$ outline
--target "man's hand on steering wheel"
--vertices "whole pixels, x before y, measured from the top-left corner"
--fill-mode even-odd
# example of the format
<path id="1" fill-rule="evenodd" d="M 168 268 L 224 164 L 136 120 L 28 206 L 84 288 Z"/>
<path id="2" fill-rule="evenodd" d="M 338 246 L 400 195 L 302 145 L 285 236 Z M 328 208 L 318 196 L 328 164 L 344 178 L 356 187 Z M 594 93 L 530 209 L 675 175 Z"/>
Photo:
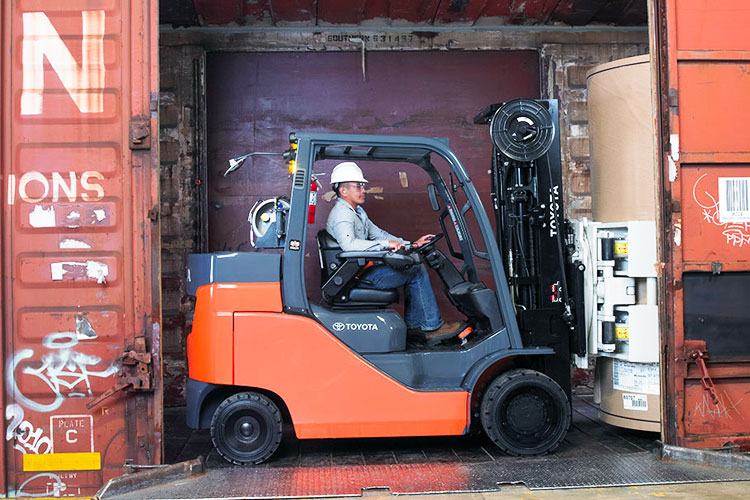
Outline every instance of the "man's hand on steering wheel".
<path id="1" fill-rule="evenodd" d="M 435 235 L 426 235 L 421 238 L 415 244 L 412 248 L 415 251 L 422 255 L 426 255 L 431 252 L 435 244 L 445 235 L 442 233 Z M 415 245 L 420 242 L 424 239 L 429 237 L 430 238 L 423 242 L 418 246 Z"/>
<path id="2" fill-rule="evenodd" d="M 435 238 L 435 234 L 426 234 L 421 237 L 413 243 L 413 248 L 418 248 L 424 245 L 434 238 Z"/>

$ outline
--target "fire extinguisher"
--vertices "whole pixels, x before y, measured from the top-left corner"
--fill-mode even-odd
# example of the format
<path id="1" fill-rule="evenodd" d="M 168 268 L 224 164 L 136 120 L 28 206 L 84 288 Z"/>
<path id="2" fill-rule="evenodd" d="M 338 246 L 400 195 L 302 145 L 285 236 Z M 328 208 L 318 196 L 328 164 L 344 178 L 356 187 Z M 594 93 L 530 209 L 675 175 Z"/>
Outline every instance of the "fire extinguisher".
<path id="1" fill-rule="evenodd" d="M 310 190 L 309 199 L 308 224 L 314 224 L 315 222 L 316 205 L 317 199 L 317 193 L 319 189 L 319 184 L 316 178 L 313 177 Z"/>

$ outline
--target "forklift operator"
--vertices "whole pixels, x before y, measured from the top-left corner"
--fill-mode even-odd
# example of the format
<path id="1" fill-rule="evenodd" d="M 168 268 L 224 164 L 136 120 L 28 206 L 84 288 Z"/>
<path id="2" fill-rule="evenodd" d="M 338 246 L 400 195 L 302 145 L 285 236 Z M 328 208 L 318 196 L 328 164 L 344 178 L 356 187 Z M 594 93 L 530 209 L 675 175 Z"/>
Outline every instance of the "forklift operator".
<path id="1" fill-rule="evenodd" d="M 381 229 L 370 220 L 362 206 L 365 200 L 365 187 L 368 182 L 355 162 L 341 162 L 333 169 L 330 181 L 338 198 L 328 217 L 326 229 L 338 242 L 343 251 L 371 251 L 385 250 L 396 251 L 410 243 Z M 464 326 L 461 322 L 444 322 L 441 318 L 426 268 L 423 263 L 402 271 L 398 271 L 384 264 L 369 267 L 361 276 L 362 280 L 369 282 L 373 288 L 384 289 L 405 286 L 405 319 L 410 337 L 432 341 L 442 340 L 458 335 Z M 427 234 L 415 241 L 413 246 L 418 247 L 430 241 L 435 235 Z"/>

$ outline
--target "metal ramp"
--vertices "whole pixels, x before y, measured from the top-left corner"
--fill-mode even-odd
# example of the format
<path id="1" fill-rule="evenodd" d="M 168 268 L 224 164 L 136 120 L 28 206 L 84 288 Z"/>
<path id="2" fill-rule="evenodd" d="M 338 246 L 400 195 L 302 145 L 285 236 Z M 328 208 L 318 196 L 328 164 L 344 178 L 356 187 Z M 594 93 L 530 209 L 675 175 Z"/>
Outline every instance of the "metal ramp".
<path id="1" fill-rule="evenodd" d="M 364 489 L 387 488 L 395 494 L 483 492 L 499 490 L 502 485 L 522 484 L 531 489 L 547 489 L 750 480 L 750 472 L 658 460 L 651 450 L 657 434 L 620 429 L 599 422 L 590 395 L 575 397 L 572 428 L 563 444 L 554 453 L 544 457 L 516 458 L 505 455 L 483 436 L 449 438 L 320 440 L 310 441 L 287 440 L 274 458 L 262 466 L 242 467 L 228 465 L 212 448 L 209 434 L 179 430 L 177 421 L 164 427 L 181 435 L 167 440 L 172 446 L 168 451 L 176 461 L 187 460 L 199 455 L 205 455 L 208 472 L 204 475 L 117 495 L 102 497 L 122 500 L 165 499 L 340 497 L 361 495 Z M 170 419 L 179 417 L 179 410 L 171 410 Z"/>

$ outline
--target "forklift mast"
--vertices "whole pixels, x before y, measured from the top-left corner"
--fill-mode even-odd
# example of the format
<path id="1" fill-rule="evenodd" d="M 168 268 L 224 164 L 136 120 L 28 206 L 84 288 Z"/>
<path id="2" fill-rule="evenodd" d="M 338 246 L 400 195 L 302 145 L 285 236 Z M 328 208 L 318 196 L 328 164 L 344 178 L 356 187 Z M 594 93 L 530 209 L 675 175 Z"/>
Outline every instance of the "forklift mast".
<path id="1" fill-rule="evenodd" d="M 544 372 L 553 377 L 569 394 L 570 353 L 584 355 L 586 346 L 583 305 L 583 264 L 570 258 L 573 251 L 568 221 L 563 219 L 562 169 L 558 128 L 558 104 L 556 100 L 517 99 L 506 103 L 491 104 L 474 117 L 474 124 L 489 124 L 493 148 L 491 168 L 491 196 L 495 219 L 496 236 L 523 340 L 525 346 L 544 345 L 553 347 L 558 355 L 545 359 Z"/>

